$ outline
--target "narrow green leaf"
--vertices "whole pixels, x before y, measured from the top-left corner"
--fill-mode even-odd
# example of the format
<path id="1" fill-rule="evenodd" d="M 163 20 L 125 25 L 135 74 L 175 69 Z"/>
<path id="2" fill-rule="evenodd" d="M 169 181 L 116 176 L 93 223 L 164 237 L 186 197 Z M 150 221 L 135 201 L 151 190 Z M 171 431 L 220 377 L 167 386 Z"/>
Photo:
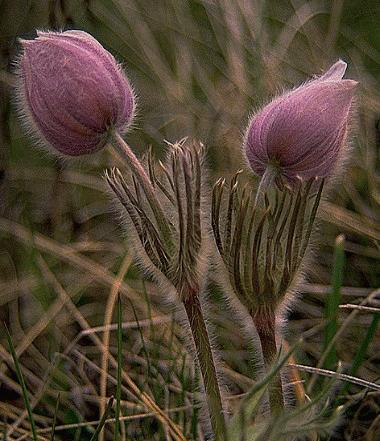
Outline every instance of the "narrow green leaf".
<path id="1" fill-rule="evenodd" d="M 122 371 L 122 310 L 121 297 L 119 292 L 117 303 L 117 382 L 116 395 L 115 418 L 114 441 L 118 441 L 120 433 L 120 409 L 121 393 Z"/>
<path id="2" fill-rule="evenodd" d="M 339 306 L 341 302 L 341 288 L 343 280 L 344 265 L 345 261 L 344 246 L 344 241 L 345 239 L 343 235 L 339 235 L 336 239 L 335 245 L 334 260 L 332 279 L 332 292 L 327 297 L 325 309 L 325 316 L 326 320 L 324 344 L 324 351 L 328 348 L 329 343 L 336 333 L 338 329 L 338 324 Z M 333 346 L 327 355 L 325 360 L 324 367 L 328 369 L 332 369 L 336 366 L 337 360 L 336 348 Z"/>
<path id="3" fill-rule="evenodd" d="M 193 263 L 193 260 L 196 256 L 196 252 L 198 251 L 198 247 L 195 245 L 194 234 L 194 228 L 195 230 L 194 221 L 195 223 L 194 214 L 193 192 L 192 183 L 192 178 L 190 168 L 189 160 L 189 156 L 184 153 L 182 155 L 182 167 L 184 179 L 186 207 L 186 224 L 185 245 L 186 243 L 185 255 L 190 258 L 190 262 Z"/>
<path id="4" fill-rule="evenodd" d="M 103 415 L 95 431 L 90 440 L 91 441 L 96 441 L 98 438 L 98 436 L 103 427 L 112 408 L 114 398 L 112 397 L 110 397 L 109 402 L 108 400 L 107 406 Z"/>
<path id="5" fill-rule="evenodd" d="M 151 360 L 149 355 L 149 351 L 146 345 L 142 328 L 141 328 L 137 314 L 134 306 L 132 302 L 128 299 L 137 325 L 137 329 L 139 333 L 141 339 L 142 347 L 143 353 L 144 351 L 145 358 L 147 362 L 147 378 L 150 379 L 151 377 L 152 371 L 152 367 Z"/>
<path id="6" fill-rule="evenodd" d="M 357 352 L 352 364 L 350 372 L 350 375 L 355 376 L 358 370 L 365 358 L 367 351 L 368 347 L 375 336 L 378 325 L 380 318 L 380 314 L 374 314 L 372 321 L 368 329 L 365 337 L 361 344 L 360 348 Z"/>
<path id="7" fill-rule="evenodd" d="M 268 210 L 264 212 L 264 213 L 261 219 L 258 224 L 254 237 L 252 245 L 251 256 L 252 268 L 251 275 L 252 279 L 251 284 L 253 287 L 259 285 L 259 266 L 261 250 L 262 239 L 265 222 L 267 218 L 268 214 Z"/>
<path id="8" fill-rule="evenodd" d="M 26 386 L 18 359 L 9 331 L 5 323 L 4 323 L 8 344 L 14 363 L 18 380 L 21 386 L 24 404 L 27 410 L 32 432 L 33 440 L 36 441 L 38 440 L 37 436 L 36 427 L 30 403 L 28 396 L 28 392 Z"/>
<path id="9" fill-rule="evenodd" d="M 314 203 L 310 213 L 309 218 L 308 226 L 306 232 L 301 249 L 299 256 L 299 260 L 298 265 L 300 264 L 306 252 L 310 239 L 314 223 L 319 205 L 321 198 L 324 185 L 324 179 L 320 182 L 319 188 L 317 193 L 315 196 Z"/>
<path id="10" fill-rule="evenodd" d="M 173 177 L 175 189 L 175 193 L 177 208 L 178 220 L 179 240 L 178 255 L 179 260 L 178 264 L 179 268 L 184 256 L 185 242 L 185 218 L 184 210 L 182 204 L 181 194 L 180 177 L 180 173 L 179 160 L 178 156 L 174 150 L 172 156 L 172 167 Z"/>
<path id="11" fill-rule="evenodd" d="M 202 171 L 201 164 L 202 160 L 201 157 L 203 154 L 203 148 L 200 149 L 190 153 L 192 157 L 193 171 L 195 176 L 194 205 L 194 216 L 195 240 L 199 249 L 202 240 L 201 223 L 201 201 L 202 193 L 201 195 Z"/>
<path id="12" fill-rule="evenodd" d="M 148 166 L 149 178 L 154 188 L 156 184 L 157 183 L 157 179 L 155 174 L 154 165 L 153 150 L 152 146 L 150 146 L 148 152 L 147 162 Z"/>
<path id="13" fill-rule="evenodd" d="M 55 437 L 55 430 L 57 417 L 59 405 L 60 399 L 60 395 L 58 392 L 57 399 L 54 414 L 52 427 L 52 431 L 50 441 L 54 441 Z"/>
<path id="14" fill-rule="evenodd" d="M 212 201 L 212 227 L 215 239 L 216 244 L 219 252 L 222 258 L 224 258 L 224 254 L 221 236 L 220 231 L 220 211 L 225 182 L 221 177 L 216 183 L 213 188 Z"/>
<path id="15" fill-rule="evenodd" d="M 358 370 L 364 361 L 367 353 L 368 348 L 370 344 L 375 336 L 378 326 L 380 319 L 380 314 L 374 314 L 372 321 L 368 329 L 364 339 L 363 339 L 359 348 L 355 356 L 350 369 L 349 373 L 351 376 L 355 376 Z M 341 394 L 344 394 L 348 392 L 350 388 L 350 383 L 346 382 Z"/>
<path id="16" fill-rule="evenodd" d="M 244 223 L 249 204 L 248 194 L 246 187 L 245 187 L 241 196 L 239 197 L 240 201 L 239 205 L 237 209 L 236 219 L 234 231 L 232 238 L 231 251 L 231 264 L 233 269 L 232 273 L 233 277 L 233 283 L 235 287 L 237 293 L 243 296 L 249 301 L 249 292 L 247 292 L 243 283 L 242 277 L 241 264 L 241 246 L 243 238 L 243 233 Z"/>
<path id="17" fill-rule="evenodd" d="M 229 259 L 230 252 L 231 236 L 233 225 L 232 227 L 234 216 L 235 198 L 237 193 L 238 181 L 239 172 L 237 172 L 231 180 L 230 185 L 228 201 L 226 221 L 225 225 L 224 234 L 224 242 L 223 247 L 225 251 L 226 258 Z"/>

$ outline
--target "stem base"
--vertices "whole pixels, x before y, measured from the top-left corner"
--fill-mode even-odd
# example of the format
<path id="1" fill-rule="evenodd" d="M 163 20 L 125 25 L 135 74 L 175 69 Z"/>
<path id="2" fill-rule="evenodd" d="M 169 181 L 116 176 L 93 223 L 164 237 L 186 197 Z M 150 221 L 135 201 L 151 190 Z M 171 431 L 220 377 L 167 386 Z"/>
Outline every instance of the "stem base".
<path id="1" fill-rule="evenodd" d="M 262 349 L 264 361 L 265 369 L 269 370 L 277 355 L 277 349 L 275 329 L 275 314 L 265 317 L 265 321 L 261 316 L 255 315 L 252 317 L 258 333 Z M 272 414 L 273 415 L 280 413 L 284 407 L 284 399 L 281 375 L 278 373 L 273 379 L 269 386 L 269 401 Z M 265 326 L 262 325 L 265 322 Z"/>
<path id="2" fill-rule="evenodd" d="M 224 441 L 226 436 L 226 429 L 223 410 L 220 390 L 213 356 L 207 329 L 203 316 L 202 310 L 199 298 L 197 295 L 186 296 L 183 302 L 189 322 L 196 349 L 198 361 L 205 389 L 212 428 L 214 432 L 215 441 Z"/>

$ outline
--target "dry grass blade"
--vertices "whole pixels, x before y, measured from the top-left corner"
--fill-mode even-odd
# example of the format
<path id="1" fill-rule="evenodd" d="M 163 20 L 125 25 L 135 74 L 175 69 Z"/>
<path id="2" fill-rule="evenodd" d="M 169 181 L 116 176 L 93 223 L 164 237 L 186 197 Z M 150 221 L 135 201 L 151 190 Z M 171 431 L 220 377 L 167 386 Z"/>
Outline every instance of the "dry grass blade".
<path id="1" fill-rule="evenodd" d="M 39 233 L 33 233 L 23 226 L 17 223 L 0 217 L 0 230 L 15 237 L 22 242 L 30 246 L 34 246 L 41 251 L 47 252 L 80 269 L 86 273 L 93 274 L 94 279 L 106 286 L 111 287 L 114 285 L 114 276 L 103 267 L 93 260 L 75 253 L 70 246 L 61 244 Z M 122 293 L 126 295 L 132 300 L 138 300 L 139 297 L 124 281 L 119 288 Z"/>
<path id="2" fill-rule="evenodd" d="M 55 427 L 56 432 L 61 431 L 72 429 L 76 429 L 91 426 L 98 426 L 102 420 L 96 420 L 94 421 L 89 421 L 81 423 L 77 423 L 61 425 Z M 155 413 L 151 412 L 147 413 L 141 413 L 133 415 L 126 416 L 120 417 L 120 421 L 131 421 L 146 418 L 155 417 Z M 190 409 L 194 406 L 183 406 L 179 407 L 166 409 L 168 413 L 175 413 Z M 38 434 L 43 434 L 50 433 L 53 429 L 49 427 L 50 428 L 38 429 Z M 115 418 L 110 418 L 105 420 L 104 424 L 115 424 Z M 184 438 L 178 438 L 172 435 L 173 439 L 180 439 L 183 441 L 189 441 Z M 26 438 L 30 434 L 26 434 L 25 437 L 19 438 L 20 441 Z"/>
<path id="3" fill-rule="evenodd" d="M 360 311 L 366 313 L 375 313 L 380 314 L 380 308 L 366 306 L 353 304 L 342 304 L 344 305 L 339 305 L 339 308 L 344 309 L 350 309 Z"/>
<path id="4" fill-rule="evenodd" d="M 129 268 L 132 262 L 132 258 L 127 254 L 124 258 L 107 300 L 104 319 L 104 330 L 102 342 L 103 346 L 101 365 L 100 392 L 101 399 L 99 405 L 99 414 L 102 415 L 105 413 L 105 399 L 107 391 L 107 376 L 109 352 L 110 330 L 110 326 L 112 319 L 112 315 L 120 287 Z M 102 429 L 99 434 L 99 441 L 104 441 L 104 432 Z"/>
<path id="5" fill-rule="evenodd" d="M 157 316 L 152 318 L 139 321 L 130 321 L 122 323 L 122 329 L 142 328 L 147 327 L 154 325 L 161 325 L 165 323 L 170 323 L 173 319 L 169 316 Z M 108 330 L 113 331 L 117 330 L 117 323 L 107 325 L 105 326 L 100 326 L 94 327 L 81 331 L 76 339 L 76 343 L 82 337 L 89 334 L 93 333 L 104 332 Z"/>
<path id="6" fill-rule="evenodd" d="M 374 225 L 370 224 L 366 218 L 327 201 L 323 201 L 320 206 L 319 215 L 320 218 L 329 223 L 333 223 L 339 227 L 365 236 L 376 241 L 380 241 L 380 231 L 375 228 Z"/>
<path id="7" fill-rule="evenodd" d="M 350 314 L 344 321 L 340 327 L 330 341 L 324 352 L 321 356 L 316 369 L 320 369 L 323 365 L 327 356 L 338 340 L 342 335 L 349 325 L 356 317 L 360 312 L 360 311 L 356 309 L 350 313 Z M 380 293 L 380 289 L 377 289 L 367 296 L 360 304 L 360 306 L 364 305 L 372 300 L 377 297 Z M 308 394 L 311 391 L 317 379 L 317 375 L 313 375 L 308 384 Z"/>
<path id="8" fill-rule="evenodd" d="M 341 373 L 325 369 L 317 368 L 309 366 L 302 365 L 290 363 L 289 366 L 311 373 L 318 375 L 334 378 L 338 380 L 347 381 L 351 383 L 359 385 L 376 391 L 380 391 L 380 385 L 375 383 L 364 380 L 360 378 L 345 374 L 341 374 Z"/>
<path id="9" fill-rule="evenodd" d="M 95 431 L 90 441 L 95 441 L 97 440 L 99 435 L 103 430 L 104 424 L 106 423 L 107 419 L 108 416 L 112 408 L 113 402 L 114 401 L 113 397 L 111 397 L 108 402 L 103 414 Z"/>
<path id="10" fill-rule="evenodd" d="M 139 389 L 139 388 L 129 375 L 123 370 L 122 375 L 123 379 L 136 397 L 145 405 L 148 410 L 152 412 L 159 421 L 167 427 L 173 438 L 177 441 L 187 441 L 178 425 L 174 423 L 149 395 Z M 47 282 L 51 285 L 58 295 L 66 299 L 67 298 L 67 304 L 70 311 L 78 321 L 78 322 L 83 329 L 89 329 L 90 325 L 75 306 L 67 293 L 51 271 L 41 256 L 39 262 L 42 271 Z M 94 334 L 89 334 L 89 336 L 99 348 L 101 351 L 105 351 L 102 341 Z M 115 369 L 117 367 L 117 363 L 114 357 L 109 354 L 109 359 Z"/>
<path id="11" fill-rule="evenodd" d="M 12 356 L 16 371 L 17 376 L 22 390 L 22 394 L 25 406 L 27 410 L 33 438 L 34 441 L 38 441 L 36 430 L 36 426 L 28 395 L 28 393 L 22 372 L 20 366 L 17 355 L 14 348 L 11 336 L 9 332 L 7 327 L 5 325 L 6 334 L 10 351 Z"/>

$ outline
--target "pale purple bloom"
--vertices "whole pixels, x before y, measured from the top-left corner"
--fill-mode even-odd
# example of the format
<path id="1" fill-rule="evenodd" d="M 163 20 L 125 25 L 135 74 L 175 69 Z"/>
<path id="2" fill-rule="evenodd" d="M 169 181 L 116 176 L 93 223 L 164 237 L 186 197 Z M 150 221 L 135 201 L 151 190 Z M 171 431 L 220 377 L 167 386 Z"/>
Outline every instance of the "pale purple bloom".
<path id="1" fill-rule="evenodd" d="M 244 148 L 249 163 L 255 173 L 262 177 L 269 164 L 277 170 L 277 182 L 287 183 L 291 185 L 299 178 L 304 180 L 316 177 L 326 177 L 333 174 L 339 160 L 345 144 L 350 113 L 356 81 L 343 79 L 347 65 L 341 60 L 336 63 L 322 76 L 276 98 L 250 119 L 245 139 Z"/>
<path id="2" fill-rule="evenodd" d="M 135 102 L 131 85 L 112 55 L 103 48 L 91 35 L 81 31 L 67 31 L 65 32 L 38 32 L 38 39 L 22 41 L 23 51 L 18 64 L 19 83 L 18 90 L 21 111 L 25 114 L 27 123 L 32 130 L 43 143 L 66 155 L 75 156 L 91 153 L 103 147 L 106 142 L 109 130 L 113 128 L 121 133 L 125 132 L 133 117 Z"/>

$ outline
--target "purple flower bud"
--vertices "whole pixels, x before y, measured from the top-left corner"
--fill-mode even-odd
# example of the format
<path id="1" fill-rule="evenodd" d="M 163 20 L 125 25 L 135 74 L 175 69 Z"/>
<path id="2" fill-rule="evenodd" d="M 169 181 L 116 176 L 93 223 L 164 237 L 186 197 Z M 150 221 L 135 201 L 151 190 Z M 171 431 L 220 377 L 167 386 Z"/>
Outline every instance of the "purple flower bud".
<path id="1" fill-rule="evenodd" d="M 19 81 L 18 86 L 19 106 L 26 119 L 27 125 L 42 143 L 66 155 L 75 156 L 91 153 L 103 147 L 107 141 L 109 129 L 114 129 L 122 133 L 126 131 L 133 117 L 135 106 L 133 91 L 130 83 L 112 55 L 108 52 L 90 35 L 81 31 L 68 31 L 64 32 L 38 32 L 38 39 L 21 41 L 24 50 L 18 62 Z"/>
<path id="2" fill-rule="evenodd" d="M 272 101 L 259 112 L 250 120 L 246 134 L 244 146 L 248 161 L 254 172 L 261 176 L 265 173 L 268 166 L 275 170 L 276 182 L 294 184 L 298 178 L 305 180 L 316 177 L 327 177 L 333 174 L 342 152 L 346 140 L 348 123 L 354 92 L 357 82 L 343 79 L 347 64 L 340 60 L 331 67 L 324 75 L 280 96 Z"/>

